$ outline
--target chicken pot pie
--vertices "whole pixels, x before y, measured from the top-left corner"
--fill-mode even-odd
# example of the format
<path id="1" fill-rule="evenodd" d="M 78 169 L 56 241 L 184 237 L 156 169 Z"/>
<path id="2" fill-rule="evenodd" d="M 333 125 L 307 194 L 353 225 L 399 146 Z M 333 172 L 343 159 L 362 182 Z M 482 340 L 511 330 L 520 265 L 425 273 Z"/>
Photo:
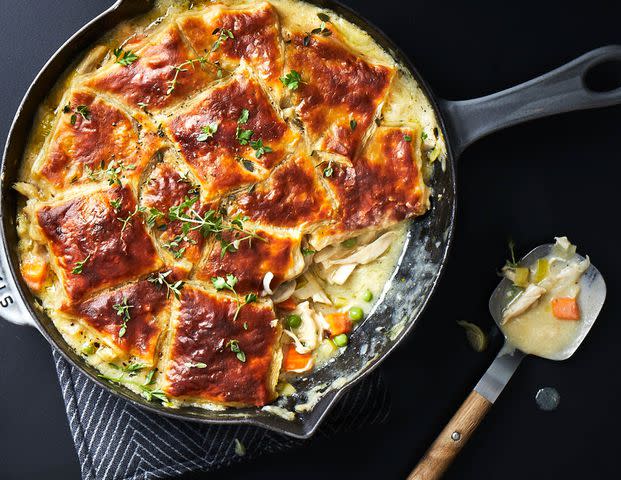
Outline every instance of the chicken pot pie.
<path id="1" fill-rule="evenodd" d="M 118 26 L 57 84 L 40 110 L 16 189 L 25 196 L 17 218 L 22 275 L 65 340 L 101 372 L 101 377 L 171 407 L 193 405 L 211 409 L 267 405 L 278 397 L 280 388 L 292 375 L 307 375 L 347 347 L 351 332 L 369 310 L 392 272 L 404 238 L 404 222 L 424 214 L 430 206 L 430 190 L 424 180 L 424 168 L 443 155 L 444 147 L 432 109 L 411 76 L 366 34 L 335 14 L 296 0 L 195 2 L 189 7 L 161 0 L 151 14 Z"/>

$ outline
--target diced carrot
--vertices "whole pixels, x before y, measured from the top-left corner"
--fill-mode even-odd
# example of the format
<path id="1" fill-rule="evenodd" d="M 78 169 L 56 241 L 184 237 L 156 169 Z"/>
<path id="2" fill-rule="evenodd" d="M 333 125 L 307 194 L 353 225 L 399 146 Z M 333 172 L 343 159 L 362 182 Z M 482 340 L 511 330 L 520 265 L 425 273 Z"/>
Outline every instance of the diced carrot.
<path id="1" fill-rule="evenodd" d="M 21 269 L 22 275 L 30 289 L 36 292 L 41 290 L 48 274 L 48 263 L 42 258 L 34 255 L 30 255 L 21 263 Z"/>
<path id="2" fill-rule="evenodd" d="M 313 367 L 313 358 L 311 353 L 303 354 L 298 353 L 295 348 L 295 345 L 289 344 L 287 351 L 285 352 L 285 356 L 283 366 L 284 371 L 291 372 L 303 372 L 309 370 Z"/>
<path id="3" fill-rule="evenodd" d="M 352 323 L 347 312 L 337 312 L 335 313 L 326 314 L 325 318 L 329 325 L 329 329 L 331 338 L 344 333 L 349 333 L 352 329 Z"/>
<path id="4" fill-rule="evenodd" d="M 552 300 L 552 310 L 553 314 L 557 319 L 566 320 L 580 320 L 580 312 L 579 307 L 575 298 L 567 297 L 561 298 L 556 298 Z"/>
<path id="5" fill-rule="evenodd" d="M 288 299 L 282 302 L 276 304 L 276 307 L 283 310 L 288 311 L 293 311 L 297 307 L 297 303 L 291 298 Z"/>

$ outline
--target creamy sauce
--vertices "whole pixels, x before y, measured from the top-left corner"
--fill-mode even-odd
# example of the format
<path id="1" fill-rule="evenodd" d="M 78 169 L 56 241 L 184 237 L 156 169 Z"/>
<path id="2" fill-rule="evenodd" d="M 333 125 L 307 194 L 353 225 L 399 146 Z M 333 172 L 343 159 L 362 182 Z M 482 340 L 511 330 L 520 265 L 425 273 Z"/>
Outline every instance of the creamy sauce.
<path id="1" fill-rule="evenodd" d="M 580 291 L 579 282 L 585 266 L 575 257 L 569 258 L 559 255 L 559 251 L 556 247 L 550 254 L 544 258 L 549 264 L 549 274 L 537 283 L 532 282 L 528 285 L 539 285 L 546 289 L 539 299 L 531 303 L 523 313 L 507 320 L 502 324 L 501 328 L 509 343 L 526 353 L 533 354 L 543 357 L 554 357 L 565 350 L 572 346 L 581 331 L 583 319 L 575 320 L 559 319 L 553 313 L 552 303 L 554 299 L 563 298 L 578 298 Z M 524 300 L 522 291 L 508 303 L 505 313 L 519 302 Z M 536 276 L 537 262 L 528 268 L 531 280 Z M 571 269 L 577 269 L 567 280 L 563 280 L 563 274 L 572 273 Z"/>

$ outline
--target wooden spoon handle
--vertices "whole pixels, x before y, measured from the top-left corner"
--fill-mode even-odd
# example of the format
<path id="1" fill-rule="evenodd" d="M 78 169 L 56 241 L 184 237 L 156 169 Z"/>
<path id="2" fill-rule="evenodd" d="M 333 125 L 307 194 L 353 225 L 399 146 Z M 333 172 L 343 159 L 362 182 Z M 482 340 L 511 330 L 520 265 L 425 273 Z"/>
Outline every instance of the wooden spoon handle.
<path id="1" fill-rule="evenodd" d="M 410 474 L 407 480 L 432 480 L 439 479 L 451 464 L 490 409 L 492 403 L 477 392 L 473 390 L 425 454 L 416 467 Z"/>

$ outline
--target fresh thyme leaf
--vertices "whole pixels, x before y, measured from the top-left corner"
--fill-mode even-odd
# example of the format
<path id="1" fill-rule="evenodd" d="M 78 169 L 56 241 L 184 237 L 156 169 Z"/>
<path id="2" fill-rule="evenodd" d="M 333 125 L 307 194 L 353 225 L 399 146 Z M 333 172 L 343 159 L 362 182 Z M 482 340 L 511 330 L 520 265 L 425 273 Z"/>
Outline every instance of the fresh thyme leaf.
<path id="1" fill-rule="evenodd" d="M 291 90 L 295 90 L 299 88 L 300 83 L 303 83 L 300 75 L 296 70 L 292 70 L 283 77 L 280 78 L 280 80 L 284 86 Z"/>
<path id="2" fill-rule="evenodd" d="M 205 142 L 206 141 L 210 138 L 212 138 L 217 131 L 218 129 L 218 123 L 214 122 L 200 128 L 201 129 L 201 133 L 197 136 L 197 140 L 201 142 Z"/>
<path id="3" fill-rule="evenodd" d="M 304 256 L 311 255 L 316 253 L 316 250 L 305 247 L 303 247 L 301 251 Z"/>
<path id="4" fill-rule="evenodd" d="M 233 339 L 228 342 L 226 346 L 229 347 L 232 352 L 236 354 L 237 359 L 241 362 L 246 362 L 246 355 L 239 345 L 239 344 L 238 340 L 234 339 Z"/>
<path id="5" fill-rule="evenodd" d="M 303 41 L 303 45 L 304 47 L 308 47 L 310 44 L 311 37 L 310 34 L 308 34 L 304 37 Z"/>
<path id="6" fill-rule="evenodd" d="M 257 141 L 250 141 L 250 146 L 255 150 L 255 154 L 256 158 L 259 158 L 266 153 L 270 153 L 273 151 L 271 147 L 265 145 L 264 146 L 262 138 Z"/>
<path id="7" fill-rule="evenodd" d="M 118 333 L 119 338 L 123 337 L 127 330 L 127 324 L 131 317 L 130 313 L 130 309 L 134 307 L 133 305 L 130 305 L 126 302 L 129 300 L 125 296 L 122 303 L 113 305 L 113 309 L 117 312 L 117 316 L 121 316 L 123 321 Z"/>
<path id="8" fill-rule="evenodd" d="M 147 280 L 152 283 L 158 285 L 167 287 L 167 298 L 171 292 L 174 294 L 175 298 L 179 299 L 181 290 L 184 285 L 184 281 L 179 281 L 172 283 L 167 280 L 167 277 L 173 272 L 170 270 L 166 272 L 159 272 L 150 276 Z"/>
<path id="9" fill-rule="evenodd" d="M 77 116 L 76 114 L 72 114 L 70 118 L 70 121 L 71 125 L 75 125 L 77 120 Z"/>
<path id="10" fill-rule="evenodd" d="M 76 113 L 82 116 L 85 120 L 90 120 L 90 112 L 89 108 L 85 105 L 78 105 L 76 109 Z"/>
<path id="11" fill-rule="evenodd" d="M 134 210 L 133 212 L 129 213 L 128 217 L 124 219 L 122 218 L 117 217 L 117 221 L 118 219 L 123 225 L 121 231 L 122 234 L 128 226 L 132 221 L 133 217 L 139 213 L 140 212 L 142 212 L 146 209 L 143 207 L 139 207 L 137 206 Z"/>
<path id="12" fill-rule="evenodd" d="M 196 368 L 203 369 L 207 368 L 207 364 L 206 364 L 202 362 L 191 363 L 192 362 L 184 364 L 189 368 Z"/>
<path id="13" fill-rule="evenodd" d="M 133 363 L 123 368 L 123 371 L 127 373 L 136 373 L 142 370 L 147 367 L 147 365 L 143 363 Z"/>
<path id="14" fill-rule="evenodd" d="M 330 22 L 330 17 L 326 14 L 322 12 L 321 12 L 317 14 L 317 17 L 323 22 Z"/>
<path id="15" fill-rule="evenodd" d="M 428 138 L 428 134 L 427 133 L 423 131 L 421 134 L 421 138 L 423 141 L 427 139 Z"/>
<path id="16" fill-rule="evenodd" d="M 243 325 L 244 330 L 248 330 L 248 323 L 246 322 L 244 322 Z"/>
<path id="17" fill-rule="evenodd" d="M 213 33 L 213 35 L 219 35 L 216 41 L 211 48 L 210 53 L 212 53 L 218 49 L 224 41 L 235 38 L 233 32 L 227 29 L 216 28 Z"/>
<path id="18" fill-rule="evenodd" d="M 83 272 L 83 268 L 85 264 L 89 259 L 91 256 L 90 252 L 82 261 L 77 262 L 72 270 L 71 274 L 82 274 Z"/>
<path id="19" fill-rule="evenodd" d="M 119 212 L 117 211 L 120 210 L 121 206 L 121 200 L 119 199 L 114 199 L 109 202 L 115 211 L 115 212 Z"/>
<path id="20" fill-rule="evenodd" d="M 404 135 L 404 137 L 403 137 L 405 141 L 409 143 L 410 142 L 412 141 L 412 137 L 409 135 Z"/>
<path id="21" fill-rule="evenodd" d="M 131 51 L 125 51 L 119 47 L 113 51 L 116 58 L 116 62 L 124 66 L 128 66 L 135 62 L 139 57 Z"/>
<path id="22" fill-rule="evenodd" d="M 356 129 L 357 125 L 357 121 L 355 119 L 351 119 L 353 120 L 350 120 L 350 127 L 353 132 Z"/>
<path id="23" fill-rule="evenodd" d="M 238 126 L 236 132 L 236 137 L 240 144 L 242 145 L 246 145 L 250 142 L 251 138 L 254 133 L 253 130 L 247 130 L 243 129 Z"/>
<path id="24" fill-rule="evenodd" d="M 149 385 L 153 383 L 154 381 L 153 377 L 155 373 L 155 369 L 151 369 L 147 374 L 145 378 L 144 385 Z"/>
<path id="25" fill-rule="evenodd" d="M 240 124 L 245 124 L 248 122 L 249 118 L 249 110 L 245 109 L 243 109 L 241 113 L 237 123 Z"/>
<path id="26" fill-rule="evenodd" d="M 227 274 L 226 278 L 220 276 L 216 277 L 212 277 L 211 281 L 217 291 L 226 290 L 230 291 L 234 295 L 237 306 L 233 319 L 234 322 L 237 318 L 242 307 L 257 301 L 258 297 L 256 293 L 249 293 L 244 297 L 243 302 L 235 288 L 238 282 L 238 278 L 231 274 Z"/>
<path id="27" fill-rule="evenodd" d="M 68 103 L 63 107 L 63 113 L 67 113 L 71 112 L 71 105 L 72 104 Z"/>
<path id="28" fill-rule="evenodd" d="M 515 252 L 515 245 L 514 240 L 510 238 L 508 241 L 508 246 L 510 254 L 510 260 L 507 260 L 505 266 L 508 268 L 513 269 L 518 267 L 518 262 L 516 261 Z"/>
<path id="29" fill-rule="evenodd" d="M 146 222 L 148 227 L 153 228 L 158 220 L 166 215 L 163 212 L 156 208 L 153 207 L 149 209 L 149 215 L 147 218 Z"/>
<path id="30" fill-rule="evenodd" d="M 334 170 L 332 166 L 332 160 L 329 160 L 327 167 L 323 170 L 323 175 L 328 178 L 332 176 L 334 172 Z"/>
<path id="31" fill-rule="evenodd" d="M 166 95 L 170 95 L 174 92 L 178 85 L 178 78 L 180 73 L 188 71 L 186 67 L 190 66 L 195 67 L 195 63 L 204 64 L 209 60 L 205 56 L 201 56 L 194 59 L 191 59 L 172 67 L 173 71 L 175 72 L 172 79 L 167 82 L 168 87 Z"/>

